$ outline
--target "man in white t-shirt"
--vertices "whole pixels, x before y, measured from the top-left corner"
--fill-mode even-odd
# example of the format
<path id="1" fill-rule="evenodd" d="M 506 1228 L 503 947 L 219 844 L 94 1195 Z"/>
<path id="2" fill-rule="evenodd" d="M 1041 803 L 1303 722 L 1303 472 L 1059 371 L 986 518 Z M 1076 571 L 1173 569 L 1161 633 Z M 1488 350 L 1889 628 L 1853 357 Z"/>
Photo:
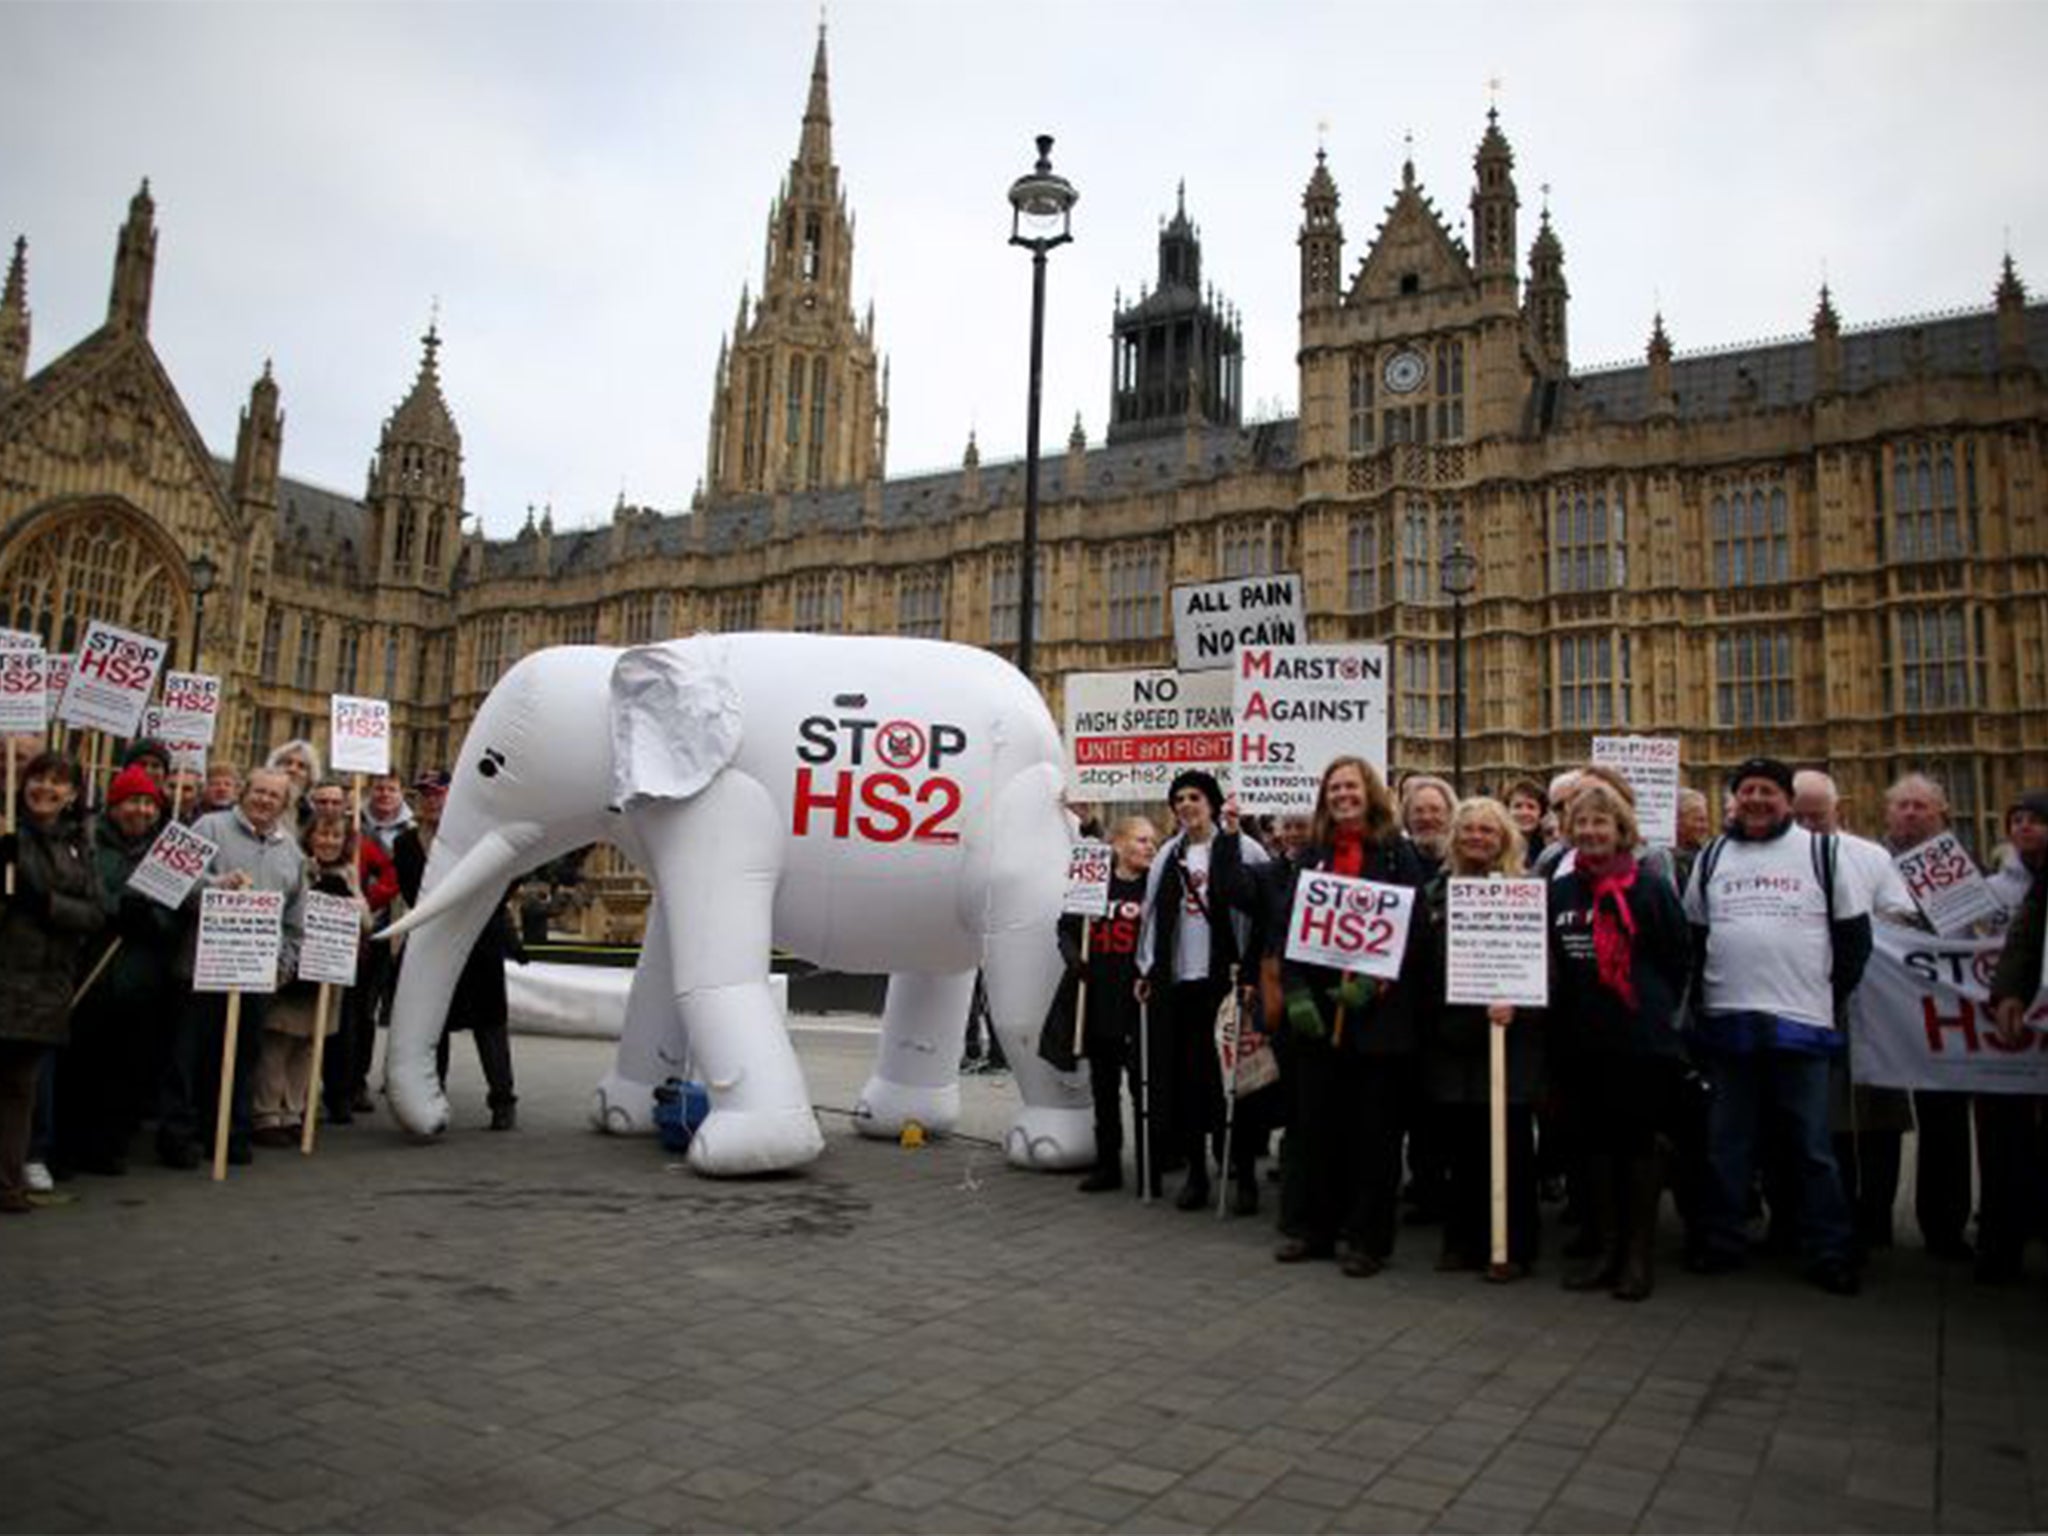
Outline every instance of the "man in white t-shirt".
<path id="1" fill-rule="evenodd" d="M 1726 833 L 1701 853 L 1684 899 L 1700 953 L 1701 1005 L 1694 1029 L 1695 1054 L 1714 1088 L 1708 1136 L 1709 1183 L 1690 1258 L 1694 1268 L 1712 1272 L 1738 1267 L 1746 1257 L 1746 1216 L 1759 1131 L 1767 1112 L 1786 1132 L 1800 1239 L 1810 1278 L 1829 1292 L 1852 1295 L 1858 1287 L 1851 1220 L 1830 1137 L 1828 1098 L 1831 1059 L 1842 1047 L 1838 1008 L 1859 981 L 1870 952 L 1869 896 L 1864 882 L 1846 876 L 1832 839 L 1815 837 L 1792 818 L 1793 772 L 1776 759 L 1754 758 L 1733 774 L 1734 815 Z"/>

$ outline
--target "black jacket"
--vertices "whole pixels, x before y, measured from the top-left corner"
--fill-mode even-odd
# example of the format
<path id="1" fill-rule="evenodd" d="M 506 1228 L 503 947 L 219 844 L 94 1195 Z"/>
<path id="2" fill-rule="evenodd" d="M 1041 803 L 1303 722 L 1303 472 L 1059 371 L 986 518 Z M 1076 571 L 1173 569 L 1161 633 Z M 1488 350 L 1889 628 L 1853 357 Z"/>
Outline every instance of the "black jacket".
<path id="1" fill-rule="evenodd" d="M 1431 963 L 1426 958 L 1435 942 L 1426 904 L 1418 898 L 1412 915 L 1401 973 L 1397 982 L 1375 984 L 1371 1000 L 1362 1008 L 1347 1008 L 1341 1051 L 1362 1056 L 1410 1055 L 1417 1050 Z M 1268 866 L 1263 881 L 1266 911 L 1260 930 L 1268 952 L 1280 965 L 1282 984 L 1291 1004 L 1305 994 L 1322 1017 L 1326 1029 L 1320 1041 L 1297 1041 L 1297 1047 L 1328 1047 L 1335 1020 L 1338 988 L 1346 979 L 1345 972 L 1286 959 L 1286 941 L 1299 875 L 1305 870 L 1323 871 L 1331 867 L 1332 851 L 1327 848 L 1304 848 L 1296 859 Z M 1404 837 L 1396 833 L 1366 843 L 1361 879 L 1420 890 L 1427 880 L 1420 854 Z M 1282 1030 L 1292 1029 L 1283 1017 Z"/>
<path id="2" fill-rule="evenodd" d="M 1430 966 L 1419 992 L 1425 1020 L 1423 1036 L 1425 1086 L 1432 1101 L 1455 1104 L 1484 1104 L 1490 1100 L 1490 1025 L 1487 1008 L 1477 1005 L 1452 1005 L 1444 1000 L 1448 976 L 1448 872 L 1441 872 L 1425 887 L 1423 904 L 1429 912 L 1431 939 L 1426 954 L 1416 957 Z M 1541 1097 L 1544 1011 L 1519 1007 L 1505 1034 L 1507 1099 L 1513 1104 L 1531 1103 Z"/>
<path id="3" fill-rule="evenodd" d="M 1687 922 L 1676 891 L 1659 873 L 1639 863 L 1636 879 L 1626 898 L 1636 931 L 1631 978 L 1637 1005 L 1631 1010 L 1614 990 L 1600 982 L 1594 944 L 1592 883 L 1577 869 L 1553 880 L 1550 887 L 1551 1008 L 1547 1043 L 1555 1053 L 1574 1055 L 1616 1054 L 1679 1057 L 1683 1053 L 1677 1024 L 1694 953 Z"/>
<path id="4" fill-rule="evenodd" d="M 1209 981 L 1227 984 L 1231 966 L 1243 964 L 1250 956 L 1240 952 L 1238 926 L 1232 917 L 1249 916 L 1256 889 L 1242 855 L 1241 834 L 1218 831 L 1212 836 L 1207 885 L 1203 898 L 1208 911 L 1210 932 Z M 1175 946 L 1185 886 L 1186 865 L 1184 837 L 1175 837 L 1155 864 L 1156 886 L 1148 876 L 1148 909 L 1146 917 L 1152 929 L 1150 979 L 1161 986 L 1173 984 Z"/>
<path id="5" fill-rule="evenodd" d="M 2017 998 L 2022 1004 L 2030 1007 L 2040 990 L 2042 981 L 2044 927 L 2048 927 L 2048 864 L 2035 874 L 2018 912 L 2009 927 L 1992 982 L 1991 995 L 1994 1003 L 2010 998 Z"/>

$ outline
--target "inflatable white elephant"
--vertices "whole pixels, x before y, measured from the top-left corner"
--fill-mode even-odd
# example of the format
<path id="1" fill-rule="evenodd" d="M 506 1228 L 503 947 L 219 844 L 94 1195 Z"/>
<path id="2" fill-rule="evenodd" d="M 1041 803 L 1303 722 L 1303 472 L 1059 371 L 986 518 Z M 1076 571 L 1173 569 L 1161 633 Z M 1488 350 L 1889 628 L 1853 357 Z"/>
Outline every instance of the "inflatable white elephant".
<path id="1" fill-rule="evenodd" d="M 449 1112 L 434 1071 L 434 1045 L 465 955 L 513 880 L 541 863 L 594 841 L 615 843 L 648 875 L 655 893 L 616 1068 L 598 1093 L 603 1128 L 641 1131 L 651 1124 L 652 1087 L 685 1059 L 708 1086 L 712 1110 L 690 1145 L 693 1168 L 717 1176 L 801 1167 L 822 1152 L 822 1135 L 768 978 L 773 945 L 829 969 L 891 973 L 877 1063 L 854 1111 L 862 1132 L 894 1138 L 909 1121 L 941 1134 L 958 1120 L 958 1063 L 977 966 L 1023 1102 L 1005 1145 L 1017 1165 L 1072 1169 L 1093 1161 L 1093 1129 L 1086 1082 L 1043 1064 L 1033 1047 L 1061 971 L 1055 933 L 1070 845 L 1057 732 L 1040 696 L 1012 666 L 985 651 L 937 641 L 760 633 L 698 637 L 635 648 L 558 647 L 528 655 L 499 680 L 467 734 L 424 878 L 420 906 L 390 931 L 409 935 L 387 1043 L 387 1090 L 400 1122 L 419 1135 L 445 1129 Z"/>

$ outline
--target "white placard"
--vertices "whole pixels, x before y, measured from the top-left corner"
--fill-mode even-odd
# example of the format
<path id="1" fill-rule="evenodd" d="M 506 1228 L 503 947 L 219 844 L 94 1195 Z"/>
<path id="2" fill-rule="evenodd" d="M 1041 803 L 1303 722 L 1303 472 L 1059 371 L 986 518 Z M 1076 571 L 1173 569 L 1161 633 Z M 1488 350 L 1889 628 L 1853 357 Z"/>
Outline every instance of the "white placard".
<path id="1" fill-rule="evenodd" d="M 352 899 L 310 890 L 306 895 L 303 910 L 303 931 L 297 969 L 299 979 L 348 987 L 355 984 L 361 935 L 361 911 Z"/>
<path id="2" fill-rule="evenodd" d="M 330 766 L 337 772 L 383 774 L 388 772 L 391 723 L 391 706 L 385 699 L 332 695 L 330 714 Z"/>
<path id="3" fill-rule="evenodd" d="M 0 627 L 0 652 L 32 650 L 40 652 L 43 648 L 38 636 L 29 632 Z"/>
<path id="4" fill-rule="evenodd" d="M 1065 689 L 1069 798 L 1078 802 L 1163 802 L 1172 779 L 1184 769 L 1197 768 L 1214 774 L 1227 791 L 1231 782 L 1233 677 L 1229 671 L 1182 674 L 1166 670 L 1070 674 Z"/>
<path id="5" fill-rule="evenodd" d="M 68 684 L 72 666 L 71 657 L 46 654 L 44 658 L 44 697 L 46 717 L 45 728 L 55 721 L 60 700 Z"/>
<path id="6" fill-rule="evenodd" d="M 1335 757 L 1348 754 L 1363 757 L 1384 775 L 1386 766 L 1388 652 L 1378 643 L 1239 648 L 1234 675 L 1236 789 L 1242 811 L 1258 814 L 1308 814 L 1313 811 L 1322 772 Z"/>
<path id="7" fill-rule="evenodd" d="M 1547 889 L 1545 881 L 1534 879 L 1489 879 L 1453 877 L 1447 886 L 1447 1003 L 1485 1005 L 1500 1002 L 1535 1008 L 1548 1007 Z"/>
<path id="8" fill-rule="evenodd" d="M 1637 823 L 1644 842 L 1652 846 L 1675 847 L 1679 783 L 1680 741 L 1676 738 L 1599 736 L 1593 740 L 1590 762 L 1613 770 L 1626 780 L 1634 792 Z"/>
<path id="9" fill-rule="evenodd" d="M 1968 852 L 1953 832 L 1946 831 L 1897 856 L 1893 861 L 1902 881 L 1935 931 L 1949 937 L 1963 934 L 1978 922 L 2000 916 L 2005 911 Z"/>
<path id="10" fill-rule="evenodd" d="M 169 766 L 172 771 L 189 771 L 204 776 L 208 745 L 198 741 L 178 739 L 172 736 L 165 712 L 156 705 L 144 710 L 140 734 L 163 747 L 169 755 Z"/>
<path id="11" fill-rule="evenodd" d="M 127 882 L 129 888 L 169 908 L 176 909 L 183 905 L 193 885 L 206 869 L 217 851 L 215 844 L 176 822 L 167 822 L 143 860 L 139 863 Z"/>
<path id="12" fill-rule="evenodd" d="M 200 992 L 238 991 L 268 993 L 276 990 L 285 897 L 281 892 L 207 889 L 202 894 L 193 990 Z"/>
<path id="13" fill-rule="evenodd" d="M 45 654 L 38 648 L 0 648 L 0 735 L 43 734 L 49 722 L 46 689 Z"/>
<path id="14" fill-rule="evenodd" d="M 1172 589 L 1172 598 L 1177 664 L 1183 673 L 1232 668 L 1235 653 L 1247 645 L 1270 646 L 1306 644 L 1308 637 L 1300 577 L 1296 573 L 1235 579 Z"/>
<path id="15" fill-rule="evenodd" d="M 59 719 L 70 725 L 124 738 L 135 736 L 168 650 L 163 641 L 96 620 L 91 622 L 74 660 L 56 712 Z"/>
<path id="16" fill-rule="evenodd" d="M 1062 914 L 1096 918 L 1106 915 L 1114 852 L 1108 843 L 1084 839 L 1072 844 Z"/>
<path id="17" fill-rule="evenodd" d="M 2026 1012 L 2026 1033 L 2019 1046 L 2003 1046 L 1995 1031 L 1989 988 L 2003 944 L 2003 939 L 1946 939 L 1897 924 L 1873 924 L 1874 949 L 1864 976 L 1850 1000 L 1851 1068 L 1855 1081 L 1885 1086 L 1975 1093 L 2048 1094 L 2048 998 L 2036 997 Z"/>
<path id="18" fill-rule="evenodd" d="M 1286 956 L 1297 962 L 1347 970 L 1388 980 L 1399 978 L 1417 893 L 1411 888 L 1387 885 L 1324 871 L 1305 870 L 1299 875 L 1289 922 Z"/>
<path id="19" fill-rule="evenodd" d="M 222 686 L 220 677 L 203 673 L 171 671 L 165 674 L 156 728 L 148 733 L 160 739 L 210 746 L 214 743 L 221 704 Z"/>

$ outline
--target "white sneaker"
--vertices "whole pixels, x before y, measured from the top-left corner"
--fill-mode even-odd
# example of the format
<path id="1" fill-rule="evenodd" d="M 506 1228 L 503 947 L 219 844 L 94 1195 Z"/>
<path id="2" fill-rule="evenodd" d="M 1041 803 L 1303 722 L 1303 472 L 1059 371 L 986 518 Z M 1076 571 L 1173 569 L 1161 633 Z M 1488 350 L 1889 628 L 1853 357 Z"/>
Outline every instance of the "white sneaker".
<path id="1" fill-rule="evenodd" d="M 54 1191 L 54 1181 L 46 1165 L 36 1161 L 30 1161 L 25 1164 L 25 1180 L 29 1193 L 46 1194 Z"/>

